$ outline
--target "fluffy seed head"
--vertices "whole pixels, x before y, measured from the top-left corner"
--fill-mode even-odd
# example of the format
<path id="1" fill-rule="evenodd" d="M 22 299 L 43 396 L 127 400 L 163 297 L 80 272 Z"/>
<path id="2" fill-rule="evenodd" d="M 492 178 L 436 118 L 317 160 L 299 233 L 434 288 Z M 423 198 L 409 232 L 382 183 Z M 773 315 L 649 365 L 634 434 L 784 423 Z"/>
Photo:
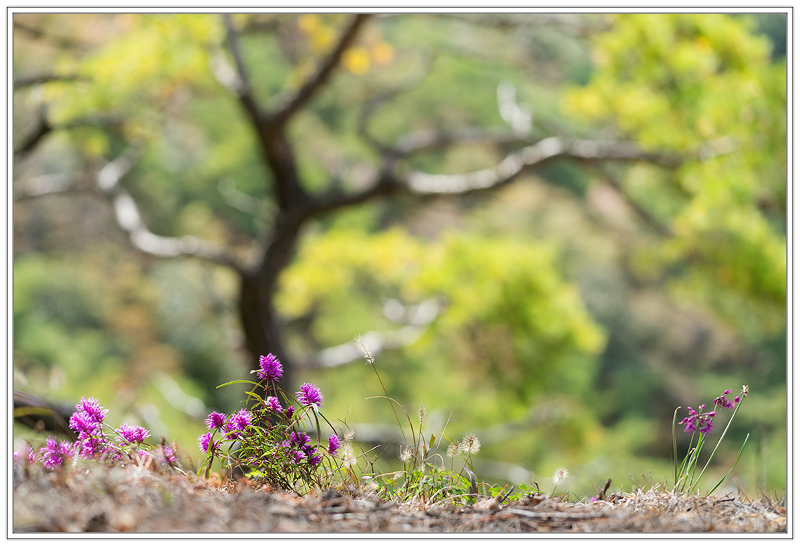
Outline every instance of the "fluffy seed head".
<path id="1" fill-rule="evenodd" d="M 468 433 L 462 440 L 460 444 L 460 449 L 462 453 L 472 455 L 477 454 L 481 446 L 480 442 L 474 434 Z"/>
<path id="2" fill-rule="evenodd" d="M 457 456 L 460 450 L 460 446 L 458 441 L 453 441 L 448 447 L 446 452 L 449 457 L 453 458 Z"/>
<path id="3" fill-rule="evenodd" d="M 555 485 L 559 485 L 565 481 L 569 474 L 568 470 L 564 467 L 559 467 L 555 472 L 552 479 Z"/>

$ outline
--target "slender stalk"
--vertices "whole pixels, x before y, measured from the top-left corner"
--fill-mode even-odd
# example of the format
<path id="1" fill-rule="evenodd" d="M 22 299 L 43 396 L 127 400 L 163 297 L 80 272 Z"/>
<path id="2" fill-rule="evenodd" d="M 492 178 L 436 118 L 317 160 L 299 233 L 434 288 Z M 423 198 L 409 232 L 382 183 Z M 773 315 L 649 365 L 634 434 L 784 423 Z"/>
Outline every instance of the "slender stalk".
<path id="1" fill-rule="evenodd" d="M 677 451 L 676 432 L 676 423 L 677 413 L 681 406 L 678 406 L 675 411 L 673 415 L 672 428 L 673 452 L 673 466 L 674 482 L 677 486 L 678 474 Z"/>
<path id="2" fill-rule="evenodd" d="M 693 481 L 691 488 L 697 485 L 702 477 L 704 473 L 715 453 L 726 433 L 733 419 L 738 411 L 740 404 L 737 404 L 728 422 L 713 451 L 702 470 L 696 481 Z"/>

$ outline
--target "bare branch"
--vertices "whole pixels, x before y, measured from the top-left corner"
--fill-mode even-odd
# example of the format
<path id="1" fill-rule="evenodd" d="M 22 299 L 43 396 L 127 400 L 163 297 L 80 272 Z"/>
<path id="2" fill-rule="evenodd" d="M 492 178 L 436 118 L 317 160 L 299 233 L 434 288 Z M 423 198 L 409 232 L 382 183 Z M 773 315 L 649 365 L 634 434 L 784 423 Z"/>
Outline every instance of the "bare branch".
<path id="1" fill-rule="evenodd" d="M 46 116 L 46 108 L 42 107 L 39 114 L 39 118 L 35 129 L 28 135 L 14 152 L 14 158 L 18 160 L 23 158 L 34 150 L 46 136 L 53 132 L 60 130 L 69 130 L 82 127 L 96 126 L 99 127 L 115 127 L 123 124 L 121 121 L 114 119 L 96 118 L 78 119 L 59 125 L 51 125 Z"/>
<path id="2" fill-rule="evenodd" d="M 508 129 L 494 129 L 466 128 L 452 133 L 439 133 L 435 131 L 418 131 L 404 135 L 398 139 L 394 150 L 398 157 L 405 158 L 416 153 L 432 151 L 455 145 L 486 144 L 493 145 L 516 145 L 531 141 L 526 136 L 515 133 L 509 134 Z"/>
<path id="3" fill-rule="evenodd" d="M 237 95 L 240 101 L 258 127 L 262 118 L 262 113 L 253 96 L 248 73 L 244 64 L 237 33 L 232 24 L 229 14 L 222 14 L 226 26 L 228 46 L 235 63 L 236 69 L 236 74 L 227 79 L 227 86 L 231 88 Z M 225 83 L 217 74 L 218 79 Z"/>
<path id="4" fill-rule="evenodd" d="M 603 160 L 645 161 L 676 168 L 681 162 L 680 158 L 657 153 L 644 151 L 635 143 L 623 141 L 564 140 L 558 137 L 548 137 L 517 152 L 509 154 L 496 167 L 470 173 L 450 175 L 435 175 L 418 172 L 413 173 L 409 176 L 408 185 L 413 192 L 420 194 L 462 194 L 501 186 L 515 180 L 524 170 L 543 165 L 558 158 L 571 158 L 590 161 Z"/>
<path id="5" fill-rule="evenodd" d="M 45 32 L 40 29 L 24 24 L 19 21 L 15 15 L 13 24 L 14 30 L 19 30 L 35 39 L 40 39 L 45 41 L 56 47 L 63 49 L 89 50 L 89 45 L 81 43 L 69 37 L 63 36 L 59 36 Z"/>
<path id="6" fill-rule="evenodd" d="M 362 338 L 372 354 L 376 355 L 383 351 L 407 346 L 415 342 L 422 334 L 425 329 L 409 325 L 393 331 L 379 332 L 373 331 L 363 334 Z M 363 352 L 351 342 L 321 350 L 312 362 L 305 362 L 306 367 L 334 367 L 349 363 L 363 358 Z"/>
<path id="7" fill-rule="evenodd" d="M 148 230 L 143 221 L 133 198 L 119 186 L 120 179 L 128 173 L 134 165 L 138 152 L 132 149 L 118 158 L 106 164 L 97 174 L 97 186 L 100 191 L 111 199 L 118 225 L 127 233 L 133 246 L 145 253 L 160 257 L 184 257 L 191 256 L 205 259 L 221 265 L 225 265 L 239 272 L 243 271 L 244 267 L 237 258 L 219 245 L 190 236 L 178 237 L 165 237 L 157 235 Z"/>
<path id="8" fill-rule="evenodd" d="M 36 148 L 43 138 L 52 132 L 54 128 L 48 121 L 45 111 L 42 109 L 39 113 L 36 127 L 25 137 L 20 145 L 14 152 L 14 158 L 20 159 L 28 154 Z"/>
<path id="9" fill-rule="evenodd" d="M 350 193 L 342 192 L 339 188 L 312 199 L 307 209 L 310 217 L 330 212 L 341 208 L 366 202 L 376 198 L 388 196 L 400 192 L 407 191 L 407 186 L 389 173 L 389 169 L 386 169 L 373 184 L 358 192 Z"/>
<path id="10" fill-rule="evenodd" d="M 317 73 L 310 78 L 298 91 L 295 96 L 290 99 L 283 105 L 277 108 L 276 112 L 272 117 L 272 121 L 278 125 L 284 125 L 289 118 L 309 102 L 313 96 L 329 79 L 338 65 L 344 52 L 348 49 L 355 39 L 360 29 L 370 16 L 367 14 L 358 14 L 340 38 L 337 46 L 321 66 Z"/>
<path id="11" fill-rule="evenodd" d="M 370 355 L 374 357 L 384 350 L 396 349 L 410 345 L 417 341 L 424 332 L 426 327 L 435 320 L 445 305 L 437 299 L 428 299 L 417 305 L 404 305 L 397 300 L 389 299 L 384 304 L 383 312 L 385 316 L 394 322 L 406 323 L 397 330 L 380 332 L 372 331 L 358 337 Z M 364 351 L 357 345 L 351 341 L 343 344 L 325 349 L 319 352 L 312 360 L 305 362 L 304 367 L 333 367 L 342 365 L 364 358 Z"/>
<path id="12" fill-rule="evenodd" d="M 60 82 L 83 81 L 90 81 L 87 77 L 75 74 L 69 75 L 43 74 L 43 75 L 21 78 L 18 80 L 14 81 L 13 87 L 15 91 L 29 87 L 46 83 L 60 81 Z"/>
<path id="13" fill-rule="evenodd" d="M 638 217 L 646 225 L 663 237 L 671 237 L 673 234 L 669 226 L 657 219 L 648 211 L 633 199 L 624 188 L 620 180 L 608 171 L 610 170 L 601 167 L 599 174 L 605 179 L 607 183 L 615 192 Z"/>
<path id="14" fill-rule="evenodd" d="M 48 174 L 35 177 L 14 185 L 14 190 L 13 197 L 14 201 L 20 201 L 52 194 L 82 191 L 93 191 L 92 187 L 81 187 L 73 180 L 63 174 Z"/>
<path id="15" fill-rule="evenodd" d="M 524 137 L 531 133 L 533 118 L 533 114 L 527 105 L 519 105 L 516 100 L 516 88 L 513 83 L 506 81 L 501 81 L 497 87 L 497 91 L 498 109 L 501 116 L 511 128 L 514 133 Z"/>

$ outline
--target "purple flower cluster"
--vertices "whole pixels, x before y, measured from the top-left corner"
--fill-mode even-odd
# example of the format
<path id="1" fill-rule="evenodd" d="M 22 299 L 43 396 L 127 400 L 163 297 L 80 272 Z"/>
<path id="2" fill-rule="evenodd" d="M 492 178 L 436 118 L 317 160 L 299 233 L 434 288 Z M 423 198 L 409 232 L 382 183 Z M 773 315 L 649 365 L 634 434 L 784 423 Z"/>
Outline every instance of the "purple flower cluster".
<path id="1" fill-rule="evenodd" d="M 213 434 L 209 432 L 202 435 L 198 438 L 198 445 L 203 453 L 209 453 L 209 451 L 214 454 L 218 453 L 220 447 L 220 443 L 213 440 Z"/>
<path id="2" fill-rule="evenodd" d="M 150 436 L 150 432 L 140 426 L 130 425 L 126 422 L 124 422 L 117 431 L 120 436 L 128 443 L 137 445 L 142 443 L 144 439 Z"/>
<path id="3" fill-rule="evenodd" d="M 329 438 L 328 445 L 328 454 L 335 455 L 338 450 L 341 446 L 340 441 L 335 433 Z"/>
<path id="4" fill-rule="evenodd" d="M 713 420 L 717 413 L 715 408 L 718 406 L 728 409 L 733 409 L 747 396 L 749 389 L 747 385 L 743 385 L 742 389 L 732 402 L 725 397 L 733 391 L 731 389 L 727 389 L 719 396 L 713 399 L 714 410 L 709 412 L 704 413 L 705 404 L 701 405 L 697 412 L 688 406 L 689 415 L 678 423 L 684 425 L 684 431 L 689 434 L 693 434 L 699 429 L 700 433 L 704 435 L 709 433 L 714 429 Z"/>
<path id="5" fill-rule="evenodd" d="M 222 428 L 225 422 L 226 418 L 225 414 L 220 413 L 213 410 L 208 416 L 205 421 L 207 429 L 212 431 L 216 429 Z"/>
<path id="6" fill-rule="evenodd" d="M 151 456 L 148 452 L 139 447 L 150 434 L 148 429 L 125 422 L 115 431 L 120 440 L 118 445 L 111 441 L 103 432 L 103 421 L 108 411 L 100 405 L 97 399 L 82 397 L 69 421 L 69 427 L 77 433 L 79 439 L 74 443 L 64 441 L 60 442 L 54 437 L 47 438 L 45 446 L 40 449 L 38 455 L 29 445 L 14 454 L 15 464 L 25 459 L 32 464 L 39 462 L 46 468 L 51 469 L 63 466 L 69 457 L 79 456 L 85 459 L 90 459 L 102 456 L 120 460 L 124 454 L 137 452 L 143 456 Z M 129 445 L 134 449 L 125 449 Z"/>
<path id="7" fill-rule="evenodd" d="M 731 389 L 727 389 L 719 396 L 713 400 L 714 406 L 720 406 L 727 409 L 734 409 L 735 407 L 742 399 L 747 397 L 748 391 L 747 387 L 744 385 L 742 391 L 736 396 L 732 402 L 727 399 L 726 395 L 730 394 L 733 391 Z"/>
<path id="8" fill-rule="evenodd" d="M 266 356 L 260 356 L 259 363 L 260 369 L 256 370 L 258 378 L 262 380 L 278 381 L 283 375 L 283 368 L 278 358 L 271 353 Z"/>
<path id="9" fill-rule="evenodd" d="M 20 451 L 13 452 L 14 463 L 18 464 L 25 460 L 30 464 L 36 464 L 38 457 L 36 453 L 29 444 L 24 444 Z"/>
<path id="10" fill-rule="evenodd" d="M 157 453 L 162 462 L 168 465 L 172 466 L 177 460 L 177 456 L 175 450 L 172 446 L 159 444 L 158 446 Z"/>
<path id="11" fill-rule="evenodd" d="M 321 456 L 317 452 L 317 448 L 310 444 L 310 438 L 306 433 L 302 432 L 293 431 L 290 435 L 289 441 L 282 444 L 283 447 L 288 447 L 292 449 L 291 454 L 293 462 L 300 464 L 304 459 L 312 467 L 318 465 L 321 460 Z"/>
<path id="12" fill-rule="evenodd" d="M 237 413 L 231 415 L 225 422 L 224 429 L 226 432 L 226 438 L 233 439 L 237 439 L 241 437 L 241 433 L 249 426 L 252 420 L 252 414 L 244 409 L 240 409 Z"/>
<path id="13" fill-rule="evenodd" d="M 76 450 L 74 445 L 70 442 L 65 441 L 59 442 L 53 436 L 46 439 L 46 446 L 40 449 L 40 459 L 44 467 L 50 470 L 63 466 L 68 458 L 74 455 Z"/>
<path id="14" fill-rule="evenodd" d="M 274 396 L 269 396 L 266 403 L 269 410 L 278 413 L 282 413 L 283 409 L 278 399 Z"/>
<path id="15" fill-rule="evenodd" d="M 707 413 L 702 413 L 705 407 L 705 403 L 698 408 L 699 411 L 695 411 L 690 407 L 688 407 L 689 415 L 678 423 L 685 425 L 684 431 L 690 434 L 694 434 L 699 427 L 699 429 L 701 434 L 709 434 L 713 429 L 713 419 L 716 414 L 716 411 L 712 411 Z"/>
<path id="16" fill-rule="evenodd" d="M 321 392 L 317 386 L 311 383 L 305 383 L 301 386 L 301 390 L 296 393 L 298 402 L 305 406 L 309 406 L 313 404 L 321 407 L 324 402 L 324 398 Z"/>
<path id="17" fill-rule="evenodd" d="M 96 398 L 91 398 L 87 399 L 82 397 L 80 403 L 76 405 L 76 410 L 70 418 L 69 425 L 74 431 L 78 433 L 78 439 L 81 445 L 80 452 L 81 457 L 89 459 L 105 451 L 106 443 L 102 429 L 103 425 L 103 420 L 108 411 L 101 406 Z"/>

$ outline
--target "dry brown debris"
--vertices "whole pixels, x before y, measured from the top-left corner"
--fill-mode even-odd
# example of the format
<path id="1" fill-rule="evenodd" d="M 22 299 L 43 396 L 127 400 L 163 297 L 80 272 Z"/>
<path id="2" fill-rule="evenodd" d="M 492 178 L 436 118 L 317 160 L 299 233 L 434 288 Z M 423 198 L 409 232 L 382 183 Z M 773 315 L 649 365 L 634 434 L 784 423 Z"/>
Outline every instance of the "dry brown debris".
<path id="1" fill-rule="evenodd" d="M 491 532 L 495 533 L 540 532 L 786 532 L 786 509 L 768 501 L 744 502 L 732 497 L 719 498 L 669 494 L 655 490 L 613 496 L 590 504 L 561 502 L 541 495 L 498 506 L 494 503 L 482 503 L 481 508 L 410 506 L 384 502 L 368 493 L 353 496 L 333 490 L 301 498 L 244 481 L 221 484 L 218 479 L 207 480 L 175 472 L 162 473 L 132 466 L 107 469 L 94 466 L 90 472 L 74 471 L 59 473 L 31 469 L 27 473 L 15 472 L 13 506 L 13 532 L 18 533 L 41 532 L 171 532 L 194 533 L 229 532 L 317 533 L 356 532 L 402 533 L 409 532 Z"/>

